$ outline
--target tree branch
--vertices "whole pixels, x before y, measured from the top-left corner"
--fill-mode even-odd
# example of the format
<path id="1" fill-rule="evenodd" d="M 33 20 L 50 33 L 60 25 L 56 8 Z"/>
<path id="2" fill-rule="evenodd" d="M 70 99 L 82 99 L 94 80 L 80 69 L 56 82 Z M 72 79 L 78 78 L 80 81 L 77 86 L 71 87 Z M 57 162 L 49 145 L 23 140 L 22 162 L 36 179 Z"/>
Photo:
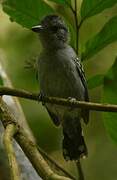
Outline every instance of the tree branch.
<path id="1" fill-rule="evenodd" d="M 2 115 L 2 116 L 1 120 L 4 126 L 5 127 L 10 126 L 11 128 L 14 124 L 17 128 L 18 126 L 18 131 L 15 135 L 15 138 L 19 144 L 26 155 L 29 159 L 35 169 L 40 176 L 41 177 L 44 179 L 57 180 L 71 180 L 71 178 L 68 178 L 64 176 L 61 176 L 53 172 L 49 166 L 38 151 L 36 143 L 32 141 L 33 140 L 29 138 L 29 136 L 24 129 L 24 128 L 19 125 L 14 116 L 9 110 L 9 109 L 5 102 L 0 97 L 0 111 Z"/>
<path id="2" fill-rule="evenodd" d="M 34 100 L 45 103 L 49 103 L 61 105 L 76 108 L 81 108 L 85 109 L 98 111 L 113 112 L 117 112 L 117 105 L 107 104 L 103 104 L 88 102 L 79 101 L 60 98 L 54 97 L 46 97 L 48 96 L 39 97 L 39 94 L 33 93 L 28 92 L 24 90 L 21 90 L 13 89 L 5 87 L 1 87 L 0 90 L 0 95 L 10 95 L 24 98 L 32 100 Z M 48 175 L 50 179 L 58 179 L 62 177 L 60 176 L 55 174 L 50 168 L 46 162 L 44 161 L 45 164 L 43 164 L 43 157 L 41 155 L 38 151 L 36 146 L 35 143 L 30 140 L 28 135 L 26 134 L 25 134 L 24 130 L 20 128 L 20 130 L 16 137 L 17 140 L 24 151 L 26 155 L 27 155 L 37 172 L 42 177 L 46 174 L 47 177 Z M 49 172 L 48 170 L 47 174 L 41 169 L 40 171 L 40 168 L 41 166 L 45 168 L 46 166 L 47 165 L 47 170 L 48 168 L 49 167 Z M 38 160 L 40 163 L 40 160 L 42 160 L 41 162 L 42 164 L 37 164 Z M 5 116 L 7 116 L 8 112 L 4 112 Z M 72 178 L 70 177 L 71 179 L 75 179 L 74 177 Z M 1 109 L 3 107 L 1 106 L 0 106 Z M 65 174 L 67 175 L 69 176 L 69 174 Z M 63 177 L 61 178 L 64 180 Z M 10 118 L 5 118 L 8 119 Z M 42 174 L 39 173 L 41 172 Z M 68 177 L 67 179 L 69 179 Z M 5 125 L 5 122 L 4 123 Z"/>
<path id="3" fill-rule="evenodd" d="M 115 104 L 105 104 L 89 102 L 73 100 L 71 99 L 72 100 L 61 98 L 53 97 L 49 97 L 45 96 L 40 98 L 39 95 L 40 94 L 33 93 L 23 90 L 19 90 L 6 87 L 0 87 L 0 93 L 1 97 L 3 95 L 8 95 L 15 96 L 27 99 L 39 101 L 38 102 L 50 103 L 60 105 L 76 108 L 86 109 L 96 111 L 113 112 L 117 112 L 117 105 Z"/>
<path id="4" fill-rule="evenodd" d="M 69 180 L 72 178 L 63 177 L 65 176 L 60 176 L 54 173 L 50 168 L 39 152 L 37 148 L 37 145 L 31 141 L 23 129 L 20 128 L 20 130 L 16 137 L 16 139 L 22 148 L 24 152 L 31 162 L 33 166 L 37 172 L 40 176 L 41 177 L 44 179 L 57 180 Z"/>
<path id="5" fill-rule="evenodd" d="M 12 139 L 15 134 L 17 130 L 16 125 L 15 127 L 14 123 L 12 124 L 8 124 L 6 127 L 6 129 L 4 133 L 4 144 L 7 156 L 8 156 L 9 166 L 10 168 L 11 180 L 20 180 L 20 175 L 19 168 L 17 163 L 15 154 L 12 142 Z"/>

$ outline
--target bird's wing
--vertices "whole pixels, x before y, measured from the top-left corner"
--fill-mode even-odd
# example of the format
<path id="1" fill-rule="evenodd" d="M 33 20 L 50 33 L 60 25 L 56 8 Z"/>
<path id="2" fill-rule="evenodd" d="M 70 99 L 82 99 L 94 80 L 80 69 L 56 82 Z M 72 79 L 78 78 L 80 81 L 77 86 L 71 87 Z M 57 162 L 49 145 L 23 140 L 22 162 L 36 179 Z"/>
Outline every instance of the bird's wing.
<path id="1" fill-rule="evenodd" d="M 49 111 L 49 109 L 47 107 L 46 105 L 46 107 L 47 111 L 53 122 L 56 126 L 59 126 L 60 124 L 60 120 L 59 119 L 53 112 Z"/>
<path id="2" fill-rule="evenodd" d="M 75 58 L 73 59 L 76 65 L 77 69 L 77 71 L 80 77 L 85 90 L 85 101 L 87 101 L 88 103 L 89 99 L 89 96 L 88 91 L 87 84 L 84 71 L 83 67 L 78 58 Z M 82 110 L 82 116 L 83 118 L 85 123 L 88 123 L 89 119 L 89 110 Z"/>

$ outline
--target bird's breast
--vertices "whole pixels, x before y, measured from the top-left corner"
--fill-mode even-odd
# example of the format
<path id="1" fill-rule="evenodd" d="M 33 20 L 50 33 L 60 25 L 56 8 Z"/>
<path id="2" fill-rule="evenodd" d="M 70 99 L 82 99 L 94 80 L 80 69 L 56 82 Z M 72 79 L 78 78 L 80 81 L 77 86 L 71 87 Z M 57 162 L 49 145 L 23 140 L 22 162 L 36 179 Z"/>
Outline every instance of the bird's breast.
<path id="1" fill-rule="evenodd" d="M 67 61 L 69 60 L 65 59 L 61 56 L 59 58 L 56 56 L 54 56 L 54 57 L 42 59 L 40 63 L 39 64 L 39 72 L 40 88 L 43 93 L 48 96 L 63 97 L 65 98 L 70 97 L 74 97 L 80 99 L 82 99 L 84 95 L 83 94 L 84 89 L 83 88 L 81 81 L 76 70 L 76 69 L 75 65 Z"/>

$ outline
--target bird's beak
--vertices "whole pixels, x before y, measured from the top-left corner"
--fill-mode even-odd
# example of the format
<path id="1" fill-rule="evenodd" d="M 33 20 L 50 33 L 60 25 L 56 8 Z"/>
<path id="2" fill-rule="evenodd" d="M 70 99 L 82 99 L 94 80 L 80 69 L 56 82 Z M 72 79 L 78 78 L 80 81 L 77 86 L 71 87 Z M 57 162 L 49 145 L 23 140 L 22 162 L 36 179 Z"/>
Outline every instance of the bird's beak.
<path id="1" fill-rule="evenodd" d="M 38 32 L 40 32 L 44 29 L 42 25 L 36 25 L 38 26 L 33 26 L 31 29 L 32 31 L 40 33 Z"/>

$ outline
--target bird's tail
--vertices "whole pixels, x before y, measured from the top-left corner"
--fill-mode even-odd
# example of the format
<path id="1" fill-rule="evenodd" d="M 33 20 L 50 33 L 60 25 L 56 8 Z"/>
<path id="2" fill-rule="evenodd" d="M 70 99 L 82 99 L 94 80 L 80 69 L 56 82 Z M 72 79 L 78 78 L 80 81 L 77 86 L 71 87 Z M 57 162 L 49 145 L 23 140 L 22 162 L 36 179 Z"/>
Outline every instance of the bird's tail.
<path id="1" fill-rule="evenodd" d="M 84 139 L 82 132 L 80 121 L 79 119 L 66 119 L 65 121 L 64 119 L 63 128 L 63 133 L 64 137 L 63 142 L 63 155 L 66 160 L 73 160 L 77 161 L 80 158 L 87 156 L 88 152 L 87 154 L 87 149 Z"/>

